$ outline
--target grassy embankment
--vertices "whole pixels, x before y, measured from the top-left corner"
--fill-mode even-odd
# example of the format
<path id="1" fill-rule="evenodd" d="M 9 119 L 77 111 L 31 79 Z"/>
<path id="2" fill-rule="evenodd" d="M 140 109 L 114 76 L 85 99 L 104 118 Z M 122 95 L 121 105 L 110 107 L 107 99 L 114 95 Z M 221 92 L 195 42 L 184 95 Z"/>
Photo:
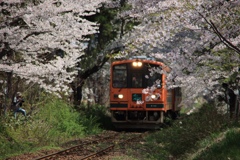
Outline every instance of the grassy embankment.
<path id="1" fill-rule="evenodd" d="M 105 116 L 106 108 L 102 106 L 94 106 L 90 108 L 85 107 L 81 107 L 77 113 L 72 107 L 60 100 L 51 97 L 47 99 L 44 105 L 40 106 L 36 109 L 26 118 L 19 113 L 17 119 L 14 119 L 12 113 L 10 113 L 4 117 L 1 117 L 0 130 L 0 159 L 4 159 L 15 155 L 19 155 L 28 152 L 34 152 L 41 149 L 51 149 L 56 148 L 65 142 L 74 139 L 83 137 L 87 135 L 96 134 L 102 131 L 100 121 L 109 122 L 111 120 L 103 120 L 108 117 Z M 27 110 L 29 114 L 31 111 Z"/>
<path id="2" fill-rule="evenodd" d="M 199 110 L 199 111 L 176 121 L 174 121 L 172 125 L 152 134 L 146 138 L 146 142 L 141 144 L 133 150 L 130 149 L 128 153 L 132 159 L 161 160 L 220 160 L 240 160 L 240 134 L 239 123 L 230 120 L 227 115 L 220 114 L 215 107 L 211 104 L 204 104 Z M 134 154 L 136 158 L 132 158 Z"/>

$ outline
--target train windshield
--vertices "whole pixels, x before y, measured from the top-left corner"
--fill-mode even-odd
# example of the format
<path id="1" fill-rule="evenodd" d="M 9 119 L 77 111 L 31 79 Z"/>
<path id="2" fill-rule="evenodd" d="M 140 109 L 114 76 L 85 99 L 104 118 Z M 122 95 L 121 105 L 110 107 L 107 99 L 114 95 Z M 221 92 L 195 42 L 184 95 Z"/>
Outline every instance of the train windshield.
<path id="1" fill-rule="evenodd" d="M 157 65 L 148 64 L 147 67 L 147 72 L 145 76 L 146 77 L 146 81 L 147 87 L 150 87 L 154 85 L 159 88 L 163 87 L 162 86 L 162 74 L 159 73 L 159 72 L 161 69 L 161 67 Z"/>
<path id="2" fill-rule="evenodd" d="M 123 64 L 119 65 L 115 65 L 113 68 L 113 80 L 112 78 L 113 83 L 113 87 L 116 88 L 123 88 L 127 87 L 127 66 L 126 64 Z"/>
<path id="3" fill-rule="evenodd" d="M 154 85 L 159 88 L 161 87 L 162 83 L 162 74 L 155 72 L 154 71 L 158 70 L 159 66 L 160 65 L 155 65 L 147 63 L 146 63 L 140 67 L 133 67 L 132 64 L 128 63 L 124 64 L 114 65 L 113 67 L 112 86 L 115 88 L 143 88 L 150 87 Z"/>

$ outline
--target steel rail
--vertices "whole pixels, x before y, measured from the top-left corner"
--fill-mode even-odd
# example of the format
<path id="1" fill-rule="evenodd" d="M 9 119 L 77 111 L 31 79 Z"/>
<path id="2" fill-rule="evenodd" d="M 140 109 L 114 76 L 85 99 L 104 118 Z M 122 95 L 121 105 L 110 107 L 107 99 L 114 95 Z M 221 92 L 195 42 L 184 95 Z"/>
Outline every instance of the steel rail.
<path id="1" fill-rule="evenodd" d="M 45 155 L 41 157 L 39 157 L 33 160 L 40 160 L 48 158 L 57 156 L 58 155 L 62 155 L 60 154 L 65 153 L 73 150 L 79 148 L 83 147 L 83 146 L 95 143 L 99 143 L 100 141 L 114 137 L 115 137 L 120 133 L 117 133 L 117 134 L 106 137 L 101 138 L 97 140 L 95 140 L 88 142 L 78 145 L 76 145 L 72 147 L 56 152 L 46 155 Z"/>
<path id="2" fill-rule="evenodd" d="M 96 157 L 100 155 L 102 155 L 114 149 L 116 147 L 114 146 L 118 146 L 116 144 L 112 144 L 114 145 L 111 145 L 105 148 L 94 153 L 88 155 L 80 159 L 81 160 L 85 160 L 90 159 Z M 124 144 L 126 144 L 135 139 L 142 138 L 143 134 L 140 134 L 140 135 L 130 138 L 119 143 L 117 144 L 119 145 Z"/>

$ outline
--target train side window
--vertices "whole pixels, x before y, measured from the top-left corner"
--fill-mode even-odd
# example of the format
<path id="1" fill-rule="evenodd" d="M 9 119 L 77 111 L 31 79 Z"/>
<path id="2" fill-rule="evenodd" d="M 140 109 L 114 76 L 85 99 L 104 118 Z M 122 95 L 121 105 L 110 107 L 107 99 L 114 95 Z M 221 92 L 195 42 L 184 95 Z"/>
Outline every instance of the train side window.
<path id="1" fill-rule="evenodd" d="M 121 65 L 115 65 L 113 68 L 113 80 L 112 78 L 113 83 L 113 87 L 116 88 L 122 88 L 127 87 L 127 68 L 125 64 Z"/>

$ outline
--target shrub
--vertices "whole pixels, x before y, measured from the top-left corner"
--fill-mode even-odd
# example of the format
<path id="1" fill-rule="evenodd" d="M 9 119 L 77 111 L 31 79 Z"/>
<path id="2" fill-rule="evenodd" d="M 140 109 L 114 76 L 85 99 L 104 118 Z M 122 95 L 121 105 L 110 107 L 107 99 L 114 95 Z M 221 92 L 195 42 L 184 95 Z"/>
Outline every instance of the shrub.
<path id="1" fill-rule="evenodd" d="M 98 104 L 94 105 L 90 107 L 85 106 L 83 105 L 81 106 L 81 110 L 84 114 L 86 117 L 86 119 L 89 119 L 89 122 L 87 120 L 86 123 L 87 123 L 91 122 L 95 122 L 100 126 L 97 126 L 103 129 L 112 129 L 114 128 L 111 122 L 111 118 L 112 117 L 108 116 L 108 111 L 106 106 L 96 105 Z M 88 124 L 84 125 L 87 126 L 87 125 Z"/>
<path id="2" fill-rule="evenodd" d="M 67 138 L 74 136 L 83 136 L 85 127 L 80 123 L 81 115 L 73 110 L 73 108 L 67 104 L 62 101 L 57 99 L 45 105 L 41 110 L 37 116 L 36 119 L 44 119 L 44 122 L 49 125 L 51 129 L 50 128 L 49 134 L 52 135 L 62 135 Z"/>

